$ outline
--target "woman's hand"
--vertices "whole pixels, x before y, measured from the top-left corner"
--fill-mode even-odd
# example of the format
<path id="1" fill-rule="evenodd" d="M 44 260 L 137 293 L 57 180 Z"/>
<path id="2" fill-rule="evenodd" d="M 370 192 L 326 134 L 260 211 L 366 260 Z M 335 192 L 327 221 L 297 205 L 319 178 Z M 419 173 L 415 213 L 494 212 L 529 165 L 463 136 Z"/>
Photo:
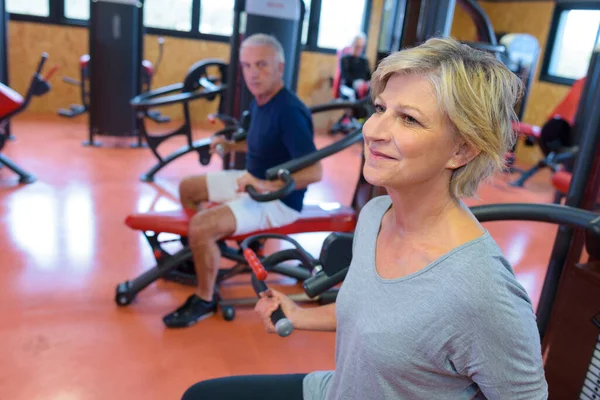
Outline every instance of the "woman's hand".
<path id="1" fill-rule="evenodd" d="M 280 306 L 283 312 L 293 325 L 295 318 L 302 309 L 287 296 L 273 289 L 268 289 L 266 292 L 260 293 L 260 298 L 255 307 L 255 310 L 259 315 L 268 333 L 275 333 L 276 331 L 270 317 L 273 312 Z"/>
<path id="2" fill-rule="evenodd" d="M 260 180 L 247 172 L 237 179 L 238 187 L 238 192 L 245 192 L 247 185 L 251 185 L 260 193 L 266 193 L 273 192 L 279 190 L 282 186 L 280 180 L 274 181 Z"/>

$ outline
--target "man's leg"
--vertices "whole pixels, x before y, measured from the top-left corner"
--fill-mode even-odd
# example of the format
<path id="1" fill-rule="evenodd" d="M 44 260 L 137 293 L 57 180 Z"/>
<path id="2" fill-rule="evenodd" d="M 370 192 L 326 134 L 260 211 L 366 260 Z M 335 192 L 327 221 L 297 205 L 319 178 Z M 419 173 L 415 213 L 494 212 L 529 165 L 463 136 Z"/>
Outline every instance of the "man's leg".
<path id="1" fill-rule="evenodd" d="M 221 254 L 216 241 L 235 232 L 236 228 L 236 220 L 229 206 L 221 205 L 198 213 L 191 219 L 189 230 L 189 245 L 193 255 L 194 265 L 198 281 L 198 285 L 194 294 L 190 296 L 184 304 L 176 310 L 163 318 L 164 323 L 170 327 L 185 327 L 193 325 L 200 320 L 210 316 L 216 311 L 216 301 L 214 297 L 214 290 L 219 268 Z"/>
<path id="2" fill-rule="evenodd" d="M 195 175 L 184 178 L 180 183 L 179 188 L 179 197 L 183 208 L 187 209 L 196 210 L 200 210 L 200 203 L 208 200 L 209 196 L 208 197 L 207 179 L 206 175 Z"/>

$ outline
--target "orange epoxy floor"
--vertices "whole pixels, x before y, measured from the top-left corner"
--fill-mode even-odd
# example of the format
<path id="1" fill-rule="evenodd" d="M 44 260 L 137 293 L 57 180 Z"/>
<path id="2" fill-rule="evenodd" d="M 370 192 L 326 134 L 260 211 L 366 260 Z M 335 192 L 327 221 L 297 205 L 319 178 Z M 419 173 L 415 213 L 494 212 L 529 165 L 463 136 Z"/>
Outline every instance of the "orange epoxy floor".
<path id="1" fill-rule="evenodd" d="M 4 153 L 37 176 L 38 181 L 30 185 L 18 185 L 16 175 L 4 168 L 0 169 L 0 303 L 2 312 L 0 326 L 0 399 L 22 400 L 178 399 L 187 387 L 198 380 L 230 374 L 303 372 L 334 367 L 334 333 L 296 332 L 286 339 L 267 334 L 250 308 L 239 308 L 234 322 L 225 322 L 219 314 L 188 329 L 167 331 L 160 318 L 180 304 L 190 292 L 190 288 L 171 283 L 157 282 L 141 293 L 134 304 L 126 308 L 117 307 L 114 300 L 115 284 L 135 276 L 150 266 L 153 260 L 149 247 L 140 234 L 125 227 L 123 220 L 130 212 L 177 208 L 177 183 L 184 175 L 219 168 L 216 156 L 208 167 L 200 167 L 194 154 L 187 155 L 160 172 L 154 184 L 140 182 L 139 175 L 153 165 L 154 159 L 149 149 L 131 149 L 122 141 L 100 138 L 111 147 L 91 148 L 80 145 L 87 135 L 86 118 L 71 121 L 55 118 L 20 118 L 13 120 L 13 131 L 18 140 L 7 144 Z M 555 226 L 541 223 L 496 222 L 485 225 L 501 246 L 536 306 L 556 230 Z M 310 188 L 306 201 L 335 201 L 349 203 L 358 172 L 360 148 L 353 147 L 326 161 L 324 180 Z M 506 185 L 509 176 L 500 176 L 481 187 L 478 200 L 469 200 L 468 204 L 504 202 L 551 202 L 552 196 L 548 171 L 544 171 L 531 180 L 523 190 Z M 223 295 L 253 294 L 244 280 L 236 279 L 223 287 Z M 326 233 L 296 237 L 316 256 Z M 184 142 L 175 140 L 162 151 L 172 151 Z M 329 137 L 318 137 L 318 148 L 331 141 Z"/>

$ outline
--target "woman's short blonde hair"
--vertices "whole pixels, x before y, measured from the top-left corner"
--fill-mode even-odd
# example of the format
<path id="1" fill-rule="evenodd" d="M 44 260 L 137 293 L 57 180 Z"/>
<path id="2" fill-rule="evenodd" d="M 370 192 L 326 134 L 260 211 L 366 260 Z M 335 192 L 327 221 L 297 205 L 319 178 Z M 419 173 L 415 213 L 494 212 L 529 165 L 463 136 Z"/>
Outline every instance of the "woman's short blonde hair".
<path id="1" fill-rule="evenodd" d="M 505 167 L 505 155 L 513 146 L 516 140 L 513 123 L 517 118 L 514 107 L 522 93 L 522 81 L 490 53 L 475 49 L 452 38 L 433 38 L 416 47 L 407 49 L 392 54 L 381 61 L 371 79 L 371 96 L 375 100 L 384 89 L 390 77 L 396 74 L 419 74 L 427 76 L 435 91 L 440 108 L 453 126 L 454 132 L 481 152 L 466 165 L 454 171 L 450 184 L 450 193 L 456 197 L 467 197 L 474 196 L 480 183 L 486 178 Z"/>

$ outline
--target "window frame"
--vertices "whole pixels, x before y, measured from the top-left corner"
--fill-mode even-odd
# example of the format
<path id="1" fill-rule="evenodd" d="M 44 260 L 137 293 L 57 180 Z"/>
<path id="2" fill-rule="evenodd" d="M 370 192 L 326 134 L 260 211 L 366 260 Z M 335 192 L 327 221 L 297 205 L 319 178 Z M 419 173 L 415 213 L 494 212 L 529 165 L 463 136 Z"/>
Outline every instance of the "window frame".
<path id="1" fill-rule="evenodd" d="M 554 9 L 547 41 L 545 49 L 539 76 L 539 81 L 541 81 L 563 85 L 571 86 L 575 81 L 575 79 L 567 78 L 550 74 L 549 69 L 553 54 L 552 54 L 554 46 L 559 38 L 557 37 L 560 20 L 562 13 L 566 11 L 577 10 L 600 10 L 600 0 L 599 1 L 577 2 L 565 2 L 557 3 Z M 596 38 L 597 42 L 600 34 L 600 26 Z"/>
<path id="2" fill-rule="evenodd" d="M 230 43 L 230 36 L 218 35 L 199 32 L 201 5 L 201 1 L 212 1 L 210 0 L 192 0 L 192 21 L 190 31 L 181 31 L 161 28 L 145 27 L 146 34 L 170 37 L 184 38 L 226 43 Z M 10 21 L 32 22 L 63 26 L 70 26 L 87 28 L 89 24 L 87 20 L 74 19 L 65 17 L 65 7 L 64 0 L 49 0 L 49 17 L 42 17 L 30 15 L 8 13 Z M 307 40 L 306 44 L 302 45 L 301 50 L 305 51 L 329 54 L 335 54 L 338 49 L 324 48 L 317 47 L 318 33 L 322 0 L 312 0 L 308 24 Z M 362 25 L 363 31 L 367 34 L 370 25 L 370 21 L 372 5 L 372 0 L 365 0 Z"/>
<path id="3" fill-rule="evenodd" d="M 311 5 L 308 27 L 307 41 L 302 50 L 306 51 L 330 54 L 336 54 L 339 49 L 319 47 L 317 44 L 318 40 L 319 26 L 322 0 L 312 0 Z M 368 34 L 370 23 L 372 8 L 372 0 L 365 0 L 364 11 L 363 9 L 362 31 L 366 34 Z"/>

